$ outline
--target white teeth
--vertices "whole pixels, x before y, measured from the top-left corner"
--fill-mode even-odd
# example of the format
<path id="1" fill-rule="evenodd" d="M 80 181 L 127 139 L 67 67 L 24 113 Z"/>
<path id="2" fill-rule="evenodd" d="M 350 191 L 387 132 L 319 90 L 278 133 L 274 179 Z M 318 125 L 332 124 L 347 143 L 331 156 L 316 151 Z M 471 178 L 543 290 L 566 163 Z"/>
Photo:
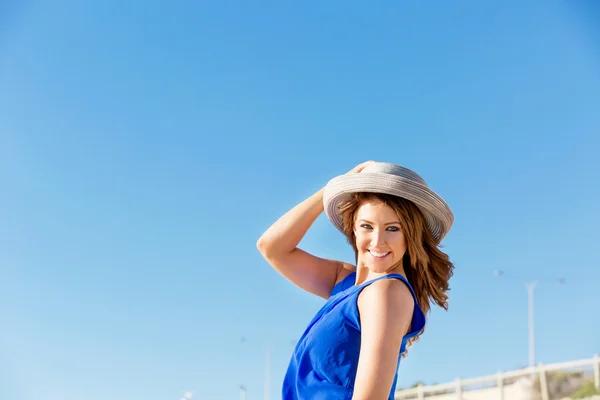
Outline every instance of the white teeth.
<path id="1" fill-rule="evenodd" d="M 380 253 L 372 251 L 370 251 L 371 254 L 376 257 L 383 257 L 385 256 L 390 253 L 388 252 L 384 253 Z"/>

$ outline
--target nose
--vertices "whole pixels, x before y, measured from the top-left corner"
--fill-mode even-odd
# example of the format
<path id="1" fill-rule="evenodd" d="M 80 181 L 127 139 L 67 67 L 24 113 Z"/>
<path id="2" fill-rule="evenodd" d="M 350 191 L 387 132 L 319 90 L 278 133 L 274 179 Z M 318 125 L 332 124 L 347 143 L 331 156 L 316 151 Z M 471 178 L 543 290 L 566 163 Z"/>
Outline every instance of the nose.
<path id="1" fill-rule="evenodd" d="M 371 237 L 371 246 L 377 248 L 383 246 L 385 243 L 385 239 L 384 232 L 383 232 L 379 230 L 374 230 Z"/>

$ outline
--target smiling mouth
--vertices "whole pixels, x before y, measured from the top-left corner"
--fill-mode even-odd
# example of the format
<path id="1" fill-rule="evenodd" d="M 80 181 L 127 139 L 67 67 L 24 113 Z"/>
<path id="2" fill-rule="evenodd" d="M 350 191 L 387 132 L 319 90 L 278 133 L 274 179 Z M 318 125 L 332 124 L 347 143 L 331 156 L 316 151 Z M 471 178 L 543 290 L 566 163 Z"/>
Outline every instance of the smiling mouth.
<path id="1" fill-rule="evenodd" d="M 377 252 L 369 250 L 370 255 L 377 259 L 382 259 L 384 258 L 392 252 Z"/>

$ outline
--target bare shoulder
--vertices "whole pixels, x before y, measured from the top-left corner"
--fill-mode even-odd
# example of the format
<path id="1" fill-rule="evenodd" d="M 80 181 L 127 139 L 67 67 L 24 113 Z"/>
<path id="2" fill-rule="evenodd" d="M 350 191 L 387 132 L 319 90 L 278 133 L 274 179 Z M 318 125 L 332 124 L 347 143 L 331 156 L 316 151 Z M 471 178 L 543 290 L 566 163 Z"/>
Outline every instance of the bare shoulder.
<path id="1" fill-rule="evenodd" d="M 364 288 L 358 298 L 358 306 L 361 319 L 368 321 L 372 320 L 379 324 L 389 325 L 393 328 L 408 330 L 411 321 L 414 308 L 414 299 L 410 290 L 406 284 L 398 279 L 389 278 L 376 281 Z"/>
<path id="2" fill-rule="evenodd" d="M 361 331 L 361 346 L 353 399 L 387 399 L 389 394 L 396 371 L 403 338 L 410 328 L 414 303 L 412 294 L 406 284 L 398 279 L 389 278 L 373 282 L 363 289 L 358 297 Z"/>

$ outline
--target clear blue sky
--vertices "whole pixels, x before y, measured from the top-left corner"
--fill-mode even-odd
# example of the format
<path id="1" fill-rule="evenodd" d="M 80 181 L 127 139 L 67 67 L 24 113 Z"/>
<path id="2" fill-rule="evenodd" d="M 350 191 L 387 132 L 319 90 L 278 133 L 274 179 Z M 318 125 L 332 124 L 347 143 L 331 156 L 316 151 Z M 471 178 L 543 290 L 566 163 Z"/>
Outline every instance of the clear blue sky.
<path id="1" fill-rule="evenodd" d="M 598 319 L 600 164 L 600 7 L 591 1 L 527 1 L 415 4 L 340 2 L 304 2 L 293 5 L 276 2 L 119 2 L 2 2 L 0 13 L 0 398 L 23 400 L 178 400 L 186 389 L 199 399 L 237 399 L 240 382 L 248 386 L 248 400 L 262 399 L 267 343 L 272 349 L 271 395 L 276 400 L 293 343 L 322 303 L 279 277 L 261 258 L 254 245 L 262 232 L 281 214 L 338 175 L 367 159 L 399 163 L 417 171 L 451 205 L 457 221 L 443 245 L 456 265 L 449 312 L 433 311 L 423 339 L 411 349 L 399 372 L 399 387 L 418 381 L 439 382 L 517 368 L 527 364 L 527 297 L 523 282 L 493 279 L 492 272 L 498 268 L 527 279 L 565 277 L 567 286 L 543 282 L 536 289 L 537 360 L 548 363 L 590 357 L 600 352 L 600 323 Z M 324 217 L 320 218 L 301 246 L 318 255 L 351 261 L 352 250 Z"/>

